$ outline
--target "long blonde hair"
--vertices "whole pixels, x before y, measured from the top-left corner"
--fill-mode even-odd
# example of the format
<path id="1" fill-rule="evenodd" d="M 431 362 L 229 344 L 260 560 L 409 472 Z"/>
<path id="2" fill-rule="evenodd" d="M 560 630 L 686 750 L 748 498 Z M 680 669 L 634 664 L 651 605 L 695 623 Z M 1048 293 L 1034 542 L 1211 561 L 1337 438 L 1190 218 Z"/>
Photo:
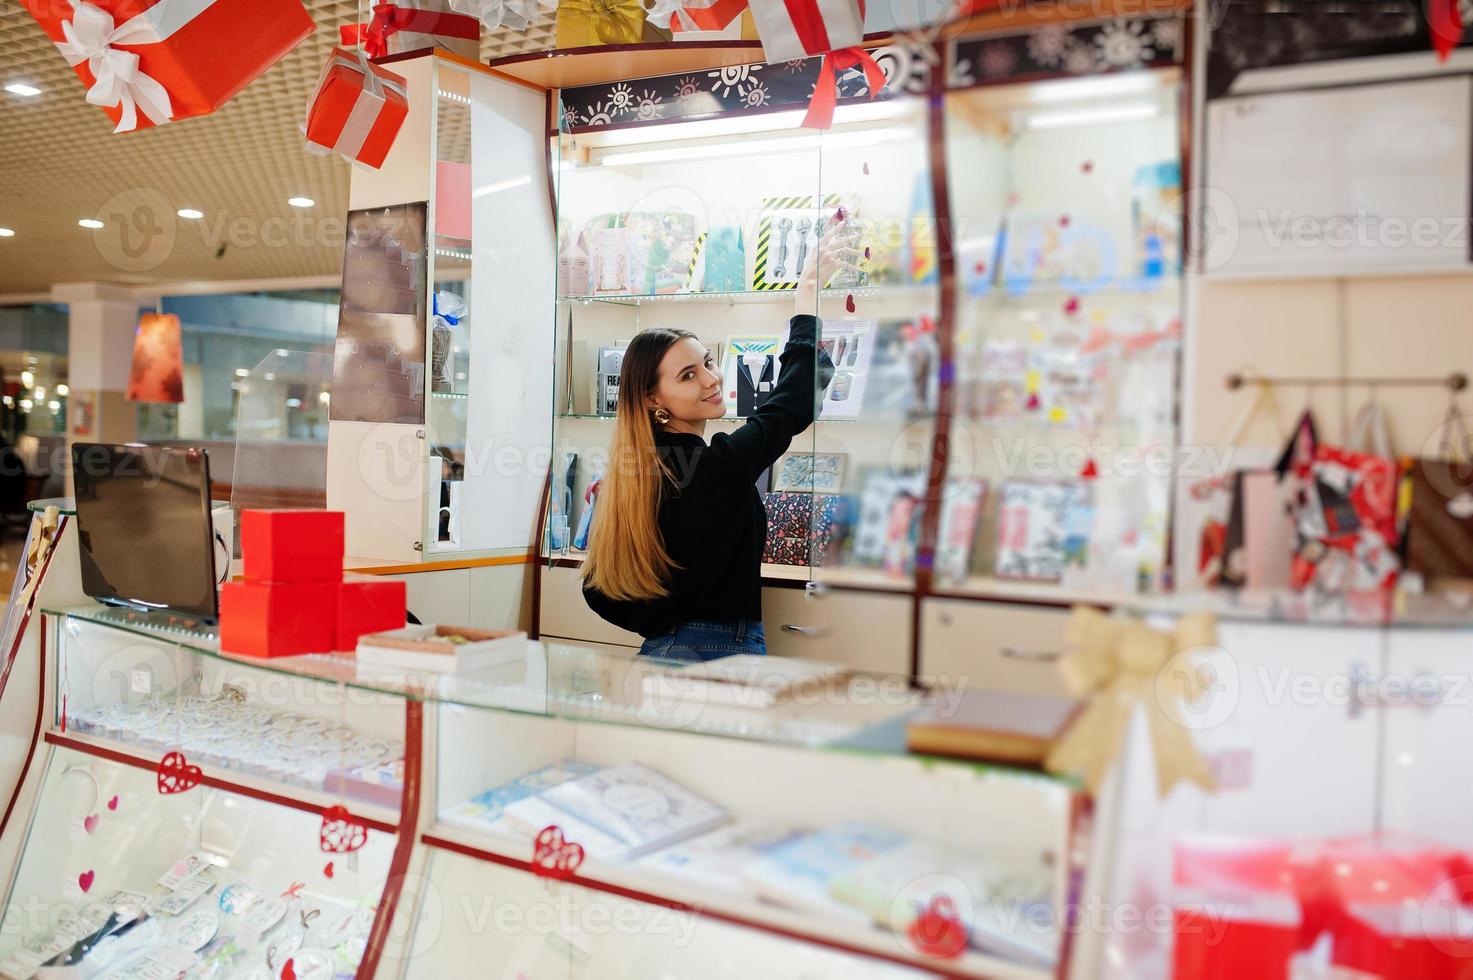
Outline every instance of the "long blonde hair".
<path id="1" fill-rule="evenodd" d="M 584 582 L 606 596 L 618 600 L 645 600 L 668 596 L 668 576 L 675 567 L 657 524 L 664 479 L 673 476 L 654 444 L 655 423 L 645 401 L 657 388 L 660 362 L 675 343 L 695 336 L 687 330 L 657 328 L 641 331 L 631 341 L 623 357 L 614 434 L 583 571 Z"/>

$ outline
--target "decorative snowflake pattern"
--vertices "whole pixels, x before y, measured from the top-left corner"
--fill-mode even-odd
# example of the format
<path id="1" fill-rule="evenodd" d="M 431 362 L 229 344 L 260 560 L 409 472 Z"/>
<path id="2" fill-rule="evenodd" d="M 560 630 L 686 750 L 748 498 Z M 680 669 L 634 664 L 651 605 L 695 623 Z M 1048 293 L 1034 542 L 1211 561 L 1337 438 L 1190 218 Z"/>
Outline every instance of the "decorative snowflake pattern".
<path id="1" fill-rule="evenodd" d="M 662 97 L 654 90 L 646 89 L 641 94 L 635 110 L 638 118 L 642 120 L 650 120 L 656 118 L 659 112 L 659 105 Z"/>
<path id="2" fill-rule="evenodd" d="M 1157 50 L 1163 53 L 1170 51 L 1174 59 L 1180 57 L 1183 38 L 1182 22 L 1176 18 L 1167 17 L 1156 20 L 1151 28 L 1151 40 Z"/>
<path id="3" fill-rule="evenodd" d="M 1028 51 L 1030 58 L 1040 65 L 1050 67 L 1059 66 L 1064 56 L 1069 42 L 1068 31 L 1064 25 L 1054 24 L 1040 27 L 1030 35 L 1028 42 Z"/>
<path id="4" fill-rule="evenodd" d="M 1099 64 L 1099 60 L 1095 49 L 1086 43 L 1071 42 L 1064 56 L 1063 66 L 1066 71 L 1073 74 L 1087 74 L 1095 71 Z"/>
<path id="5" fill-rule="evenodd" d="M 700 84 L 694 76 L 686 75 L 678 79 L 675 92 L 675 97 L 682 101 L 692 98 L 701 91 Z"/>
<path id="6" fill-rule="evenodd" d="M 1095 40 L 1102 65 L 1109 67 L 1135 66 L 1152 60 L 1156 55 L 1149 38 L 1144 36 L 1144 22 L 1117 21 L 1105 26 Z"/>
<path id="7" fill-rule="evenodd" d="M 611 89 L 609 102 L 614 115 L 623 115 L 633 110 L 635 101 L 631 87 L 625 83 L 617 83 Z"/>
<path id="8" fill-rule="evenodd" d="M 981 57 L 981 67 L 984 78 L 993 79 L 1004 77 L 1012 73 L 1017 64 L 1017 55 L 1009 45 L 1004 42 L 993 42 L 984 47 Z"/>
<path id="9" fill-rule="evenodd" d="M 741 66 L 725 67 L 707 73 L 707 77 L 713 79 L 710 90 L 724 98 L 729 96 L 734 92 L 740 96 L 744 95 L 749 85 L 756 82 L 756 74 L 765 66 L 761 65 L 745 65 Z"/>
<path id="10" fill-rule="evenodd" d="M 769 94 L 767 88 L 759 81 L 754 81 L 744 94 L 744 104 L 751 109 L 767 105 L 769 101 Z"/>

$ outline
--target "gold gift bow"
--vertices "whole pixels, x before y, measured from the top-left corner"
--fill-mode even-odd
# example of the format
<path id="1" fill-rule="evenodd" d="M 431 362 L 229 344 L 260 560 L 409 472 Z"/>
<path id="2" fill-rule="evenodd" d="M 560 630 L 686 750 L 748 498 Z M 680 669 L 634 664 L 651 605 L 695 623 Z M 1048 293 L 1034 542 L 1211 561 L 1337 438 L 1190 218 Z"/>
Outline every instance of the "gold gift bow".
<path id="1" fill-rule="evenodd" d="M 1075 607 L 1065 633 L 1068 653 L 1059 666 L 1072 695 L 1090 698 L 1085 709 L 1044 761 L 1047 771 L 1080 776 L 1091 794 L 1097 794 L 1110 767 L 1119 758 L 1132 716 L 1138 706 L 1146 711 L 1155 763 L 1158 792 L 1163 799 L 1178 782 L 1193 782 L 1210 792 L 1217 788 L 1208 765 L 1197 749 L 1182 713 L 1186 703 L 1202 694 L 1197 671 L 1189 667 L 1163 679 L 1160 672 L 1180 652 L 1216 644 L 1216 618 L 1203 612 L 1182 617 L 1170 634 L 1136 621 L 1117 620 L 1093 608 Z"/>
<path id="2" fill-rule="evenodd" d="M 31 597 L 39 585 L 41 570 L 53 550 L 60 522 L 58 507 L 49 505 L 44 511 L 33 515 L 32 524 L 28 535 L 24 562 L 25 586 L 17 598 L 17 607 L 23 611 L 28 605 Z"/>
<path id="3" fill-rule="evenodd" d="M 642 39 L 646 12 L 641 0 L 562 0 L 557 10 L 557 47 L 581 46 L 595 44 L 637 43 Z"/>

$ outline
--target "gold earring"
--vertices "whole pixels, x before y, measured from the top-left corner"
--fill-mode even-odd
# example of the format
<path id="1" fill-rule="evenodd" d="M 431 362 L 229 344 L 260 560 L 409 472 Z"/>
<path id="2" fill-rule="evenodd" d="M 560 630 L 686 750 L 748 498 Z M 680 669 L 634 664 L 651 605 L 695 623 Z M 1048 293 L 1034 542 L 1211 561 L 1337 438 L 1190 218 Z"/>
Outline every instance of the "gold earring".
<path id="1" fill-rule="evenodd" d="M 656 422 L 662 425 L 668 424 L 671 420 L 670 414 L 666 408 L 662 406 L 657 406 L 653 413 L 654 418 Z"/>

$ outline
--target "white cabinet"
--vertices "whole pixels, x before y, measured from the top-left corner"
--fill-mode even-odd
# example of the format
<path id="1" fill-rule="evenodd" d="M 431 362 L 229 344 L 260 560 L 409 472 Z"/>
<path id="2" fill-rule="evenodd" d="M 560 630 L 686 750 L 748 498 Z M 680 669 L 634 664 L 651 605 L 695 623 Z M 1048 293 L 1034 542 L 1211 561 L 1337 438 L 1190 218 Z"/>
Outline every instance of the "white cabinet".
<path id="1" fill-rule="evenodd" d="M 1029 607 L 967 600 L 927 599 L 922 604 L 919 671 L 922 682 L 932 686 L 1035 695 L 1067 695 L 1057 664 L 1064 649 L 1063 631 L 1070 612 L 1066 609 Z"/>

